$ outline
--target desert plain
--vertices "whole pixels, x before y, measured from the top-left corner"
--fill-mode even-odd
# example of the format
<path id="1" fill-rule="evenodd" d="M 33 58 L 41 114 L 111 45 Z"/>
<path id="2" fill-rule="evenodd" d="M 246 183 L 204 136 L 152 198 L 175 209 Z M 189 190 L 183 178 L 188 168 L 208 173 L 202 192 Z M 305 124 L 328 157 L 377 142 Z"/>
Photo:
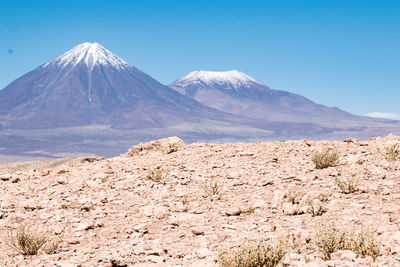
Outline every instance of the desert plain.
<path id="1" fill-rule="evenodd" d="M 198 143 L 186 144 L 176 136 L 134 146 L 126 153 L 114 158 L 88 157 L 0 164 L 0 266 L 217 266 L 222 264 L 222 257 L 239 252 L 241 246 L 263 242 L 281 244 L 283 255 L 277 266 L 400 266 L 400 158 L 388 158 L 388 149 L 400 142 L 400 136 L 389 135 L 365 140 L 351 138 L 340 141 L 311 141 L 307 140 L 247 143 Z M 321 246 L 321 230 L 323 226 L 333 229 L 368 229 L 368 234 L 363 251 L 347 247 L 325 255 Z M 22 226 L 46 234 L 46 244 L 32 256 L 18 249 L 17 235 Z M 329 167 L 318 169 L 312 158 L 319 152 L 324 150 L 337 152 L 337 160 Z M 49 251 L 45 248 L 53 243 L 57 245 Z"/>

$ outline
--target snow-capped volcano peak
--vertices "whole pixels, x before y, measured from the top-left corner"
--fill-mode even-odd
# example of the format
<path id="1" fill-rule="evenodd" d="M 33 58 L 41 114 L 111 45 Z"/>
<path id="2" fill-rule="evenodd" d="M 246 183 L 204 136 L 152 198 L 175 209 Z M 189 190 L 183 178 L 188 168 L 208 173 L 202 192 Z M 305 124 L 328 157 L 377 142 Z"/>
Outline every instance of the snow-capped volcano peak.
<path id="1" fill-rule="evenodd" d="M 187 75 L 177 80 L 174 84 L 184 87 L 189 85 L 200 84 L 210 85 L 215 84 L 223 84 L 234 88 L 235 89 L 248 85 L 251 83 L 255 83 L 260 84 L 257 80 L 237 70 L 233 70 L 220 72 L 199 70 L 191 72 Z"/>
<path id="2" fill-rule="evenodd" d="M 122 69 L 126 67 L 130 66 L 127 62 L 122 59 L 103 47 L 97 43 L 92 43 L 86 42 L 76 46 L 70 50 L 49 62 L 42 66 L 45 67 L 51 65 L 56 65 L 64 67 L 70 65 L 75 66 L 79 63 L 84 62 L 90 70 L 96 65 L 110 65 L 118 69 Z"/>

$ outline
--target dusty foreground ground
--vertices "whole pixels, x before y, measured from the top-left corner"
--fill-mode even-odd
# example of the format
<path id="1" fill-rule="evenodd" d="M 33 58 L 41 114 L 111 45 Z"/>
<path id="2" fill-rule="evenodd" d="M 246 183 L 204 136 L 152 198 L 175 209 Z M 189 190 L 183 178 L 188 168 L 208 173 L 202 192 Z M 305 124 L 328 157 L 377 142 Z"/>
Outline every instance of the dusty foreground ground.
<path id="1" fill-rule="evenodd" d="M 400 266 L 400 159 L 389 162 L 384 156 L 384 147 L 400 141 L 400 137 L 388 136 L 367 141 L 347 140 L 350 142 L 306 141 L 267 142 L 245 144 L 214 144 L 198 143 L 187 145 L 175 138 L 140 145 L 131 149 L 127 154 L 111 159 L 89 158 L 40 162 L 15 166 L 9 164 L 0 166 L 0 266 L 177 266 L 217 266 L 218 253 L 222 250 L 231 250 L 248 241 L 287 239 L 293 243 L 280 265 L 289 266 Z M 374 260 L 369 256 L 364 258 L 350 251 L 339 251 L 331 254 L 331 260 L 324 260 L 315 242 L 317 225 L 334 222 L 337 227 L 368 225 L 374 230 L 380 245 L 379 256 Z M 62 240 L 54 254 L 46 254 L 43 250 L 33 256 L 24 256 L 7 245 L 8 236 L 24 223 L 49 230 L 52 238 Z M 339 162 L 335 166 L 324 169 L 317 169 L 311 159 L 313 152 L 326 147 L 335 148 L 340 152 Z M 358 180 L 357 192 L 344 194 L 335 182 L 337 178 Z M 160 182 L 148 179 L 151 169 L 159 167 Z"/>

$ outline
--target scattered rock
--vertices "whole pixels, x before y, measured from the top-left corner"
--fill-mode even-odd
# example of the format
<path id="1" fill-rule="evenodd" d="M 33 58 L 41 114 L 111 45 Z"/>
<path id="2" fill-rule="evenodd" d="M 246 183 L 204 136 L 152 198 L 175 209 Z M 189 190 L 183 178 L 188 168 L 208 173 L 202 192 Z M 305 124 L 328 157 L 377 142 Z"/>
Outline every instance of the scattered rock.
<path id="1" fill-rule="evenodd" d="M 238 208 L 229 208 L 229 209 L 225 211 L 225 215 L 228 216 L 238 216 L 243 212 Z"/>
<path id="2" fill-rule="evenodd" d="M 220 250 L 233 251 L 243 243 L 261 240 L 275 240 L 287 234 L 294 248 L 286 253 L 281 266 L 400 266 L 400 233 L 397 227 L 400 223 L 400 181 L 399 177 L 400 159 L 389 162 L 383 156 L 383 149 L 388 143 L 400 141 L 396 136 L 365 141 L 351 140 L 347 142 L 331 141 L 305 141 L 263 142 L 244 144 L 197 143 L 186 145 L 174 137 L 138 145 L 125 155 L 107 159 L 83 160 L 77 158 L 72 161 L 60 159 L 34 163 L 34 168 L 0 168 L 0 235 L 6 237 L 10 233 L 14 234 L 21 224 L 27 224 L 50 230 L 54 237 L 62 240 L 55 254 L 48 255 L 43 252 L 33 257 L 21 255 L 6 245 L 5 238 L 0 239 L 0 266 L 149 266 L 214 266 Z M 333 222 L 339 227 L 370 225 L 375 229 L 380 246 L 380 256 L 374 260 L 370 257 L 362 257 L 350 251 L 339 251 L 332 253 L 332 259 L 324 262 L 315 244 L 315 230 L 318 224 Z M 341 155 L 340 164 L 329 168 L 317 170 L 311 159 L 313 151 L 325 148 L 337 149 Z M 337 177 L 349 177 L 354 176 L 359 178 L 359 192 L 342 194 L 335 183 Z M 161 184 L 146 179 L 147 172 L 151 167 L 167 169 L 169 173 Z M 217 181 L 219 189 L 218 196 L 208 196 L 204 190 L 204 181 Z M 319 206 L 323 208 L 323 212 L 313 213 Z M 69 170 L 60 175 L 59 170 Z M 12 183 L 18 177 L 18 183 Z"/>
<path id="3" fill-rule="evenodd" d="M 191 230 L 194 235 L 204 235 L 204 230 L 199 227 L 195 227 L 197 228 L 192 228 Z"/>

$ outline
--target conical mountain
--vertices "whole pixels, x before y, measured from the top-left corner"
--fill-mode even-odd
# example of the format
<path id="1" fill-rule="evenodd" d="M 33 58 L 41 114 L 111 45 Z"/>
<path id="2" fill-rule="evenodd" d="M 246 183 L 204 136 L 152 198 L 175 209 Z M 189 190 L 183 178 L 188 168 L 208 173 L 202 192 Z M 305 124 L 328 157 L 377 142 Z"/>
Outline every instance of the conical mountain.
<path id="1" fill-rule="evenodd" d="M 205 71 L 194 71 L 172 83 L 170 87 L 183 94 L 203 104 L 221 111 L 270 122 L 276 121 L 285 122 L 305 122 L 316 123 L 323 126 L 334 127 L 348 120 L 353 121 L 373 121 L 369 118 L 356 116 L 334 107 L 329 107 L 318 104 L 302 96 L 290 92 L 271 89 L 253 78 L 237 70 L 219 72 Z"/>
<path id="2" fill-rule="evenodd" d="M 225 114 L 204 106 L 193 100 L 180 94 L 155 80 L 149 76 L 126 62 L 97 43 L 82 43 L 56 58 L 19 78 L 0 91 L 0 127 L 25 129 L 44 128 L 70 127 L 90 125 L 106 125 L 116 128 L 129 128 L 160 127 L 182 121 L 196 121 L 202 118 L 215 118 L 224 119 Z"/>

